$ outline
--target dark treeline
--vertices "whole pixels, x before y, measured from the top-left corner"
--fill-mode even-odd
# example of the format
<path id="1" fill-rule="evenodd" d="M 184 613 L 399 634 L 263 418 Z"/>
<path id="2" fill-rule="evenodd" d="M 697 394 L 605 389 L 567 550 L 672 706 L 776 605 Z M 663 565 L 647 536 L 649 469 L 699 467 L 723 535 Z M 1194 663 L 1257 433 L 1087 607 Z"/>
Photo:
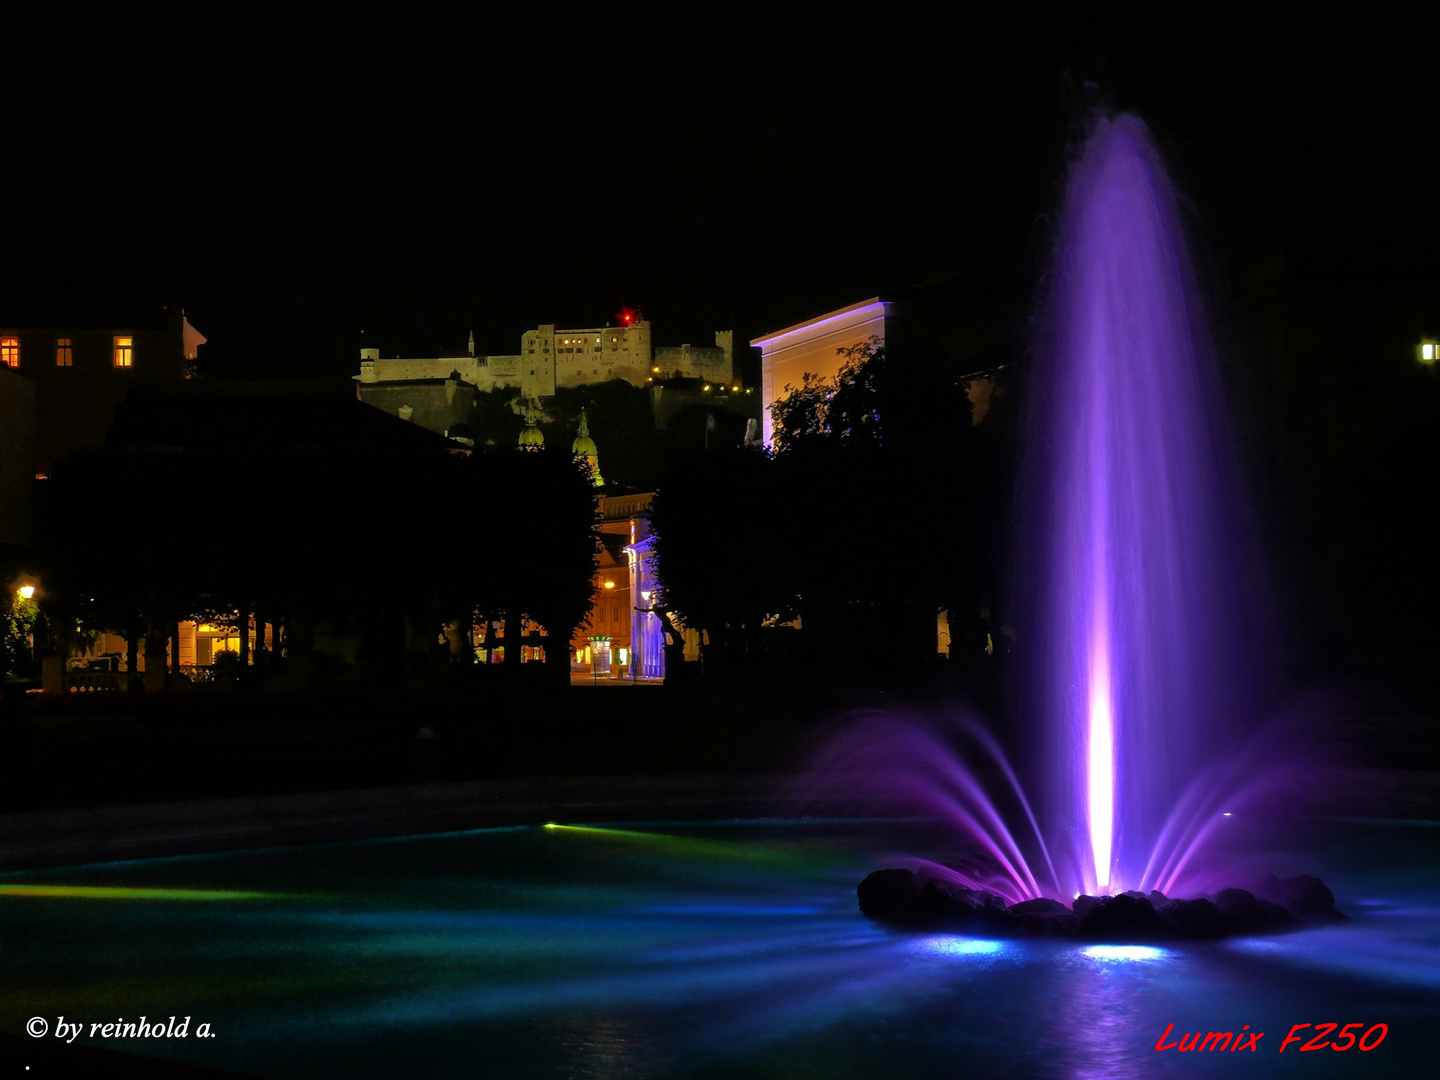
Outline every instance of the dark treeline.
<path id="1" fill-rule="evenodd" d="M 518 642 L 526 618 L 544 628 L 545 664 L 557 685 L 568 685 L 569 639 L 589 609 L 595 560 L 595 491 L 582 464 L 561 451 L 498 450 L 460 457 L 450 444 L 354 403 L 354 411 L 376 431 L 337 447 L 331 439 L 304 446 L 269 443 L 262 433 L 242 444 L 218 431 L 208 445 L 152 445 L 189 439 L 125 439 L 123 422 L 108 446 L 67 461 L 39 486 L 37 535 L 42 581 L 40 651 L 64 656 L 81 636 L 103 630 L 123 634 L 130 644 L 130 671 L 141 649 L 160 663 L 180 620 L 242 627 L 241 652 L 255 648 L 243 631 L 250 619 L 282 629 L 284 664 L 299 681 L 321 660 L 312 654 L 315 628 L 360 639 L 357 659 L 372 679 L 383 682 L 473 659 L 466 642 L 469 623 L 503 622 L 507 641 Z M 520 649 L 505 650 L 507 668 L 520 661 Z M 270 655 L 264 665 L 278 669 L 280 657 Z"/>
<path id="2" fill-rule="evenodd" d="M 726 403 L 687 404 L 662 417 L 664 424 L 657 424 L 650 390 L 617 378 L 606 382 L 556 388 L 555 394 L 544 401 L 537 421 L 547 447 L 569 448 L 575 438 L 582 409 L 586 412 L 589 429 L 599 449 L 601 469 L 606 484 L 636 491 L 650 491 L 694 450 L 739 444 L 745 436 L 748 413 L 732 399 Z M 450 430 L 450 434 L 472 438 L 478 447 L 515 446 L 524 422 L 519 388 L 509 387 L 475 394 L 470 419 Z M 684 394 L 688 380 L 672 380 L 661 387 L 663 393 Z M 690 389 L 698 389 L 700 380 L 689 380 Z"/>
<path id="3" fill-rule="evenodd" d="M 1005 514 L 1005 443 L 997 408 L 982 426 L 973 425 L 967 387 L 953 366 L 910 355 L 902 365 L 874 343 L 851 351 L 834 381 L 810 377 L 773 407 L 773 452 L 739 449 L 696 457 L 675 470 L 657 494 L 653 513 L 664 607 L 702 634 L 706 678 L 725 681 L 766 674 L 804 685 L 883 685 L 910 678 L 937 664 L 937 615 L 946 610 L 952 637 L 950 656 L 980 690 L 1000 639 L 997 603 Z"/>

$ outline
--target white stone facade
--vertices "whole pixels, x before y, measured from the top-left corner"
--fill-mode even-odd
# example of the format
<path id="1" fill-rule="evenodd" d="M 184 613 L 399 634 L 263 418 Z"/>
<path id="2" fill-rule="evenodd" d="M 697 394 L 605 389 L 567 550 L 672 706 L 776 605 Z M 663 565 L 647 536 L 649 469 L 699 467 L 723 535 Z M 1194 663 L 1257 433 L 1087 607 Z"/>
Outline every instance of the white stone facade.
<path id="1" fill-rule="evenodd" d="M 380 359 L 378 350 L 363 349 L 358 381 L 363 384 L 447 379 L 456 371 L 462 380 L 484 391 L 507 387 L 518 387 L 524 396 L 551 397 L 558 388 L 622 379 L 640 387 L 669 378 L 693 378 L 715 383 L 730 383 L 734 380 L 733 331 L 716 331 L 716 345 L 652 348 L 650 323 L 637 319 L 625 326 L 566 330 L 549 323 L 523 333 L 519 355 L 495 356 L 468 355 L 427 359 Z"/>

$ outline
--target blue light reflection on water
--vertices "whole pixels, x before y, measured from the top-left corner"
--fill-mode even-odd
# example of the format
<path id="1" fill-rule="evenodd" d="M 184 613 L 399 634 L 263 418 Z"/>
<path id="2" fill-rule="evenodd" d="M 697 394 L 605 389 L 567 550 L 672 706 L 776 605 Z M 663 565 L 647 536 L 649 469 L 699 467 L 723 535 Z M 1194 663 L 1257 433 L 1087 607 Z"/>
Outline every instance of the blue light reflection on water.
<path id="1" fill-rule="evenodd" d="M 945 936 L 921 939 L 914 945 L 917 951 L 933 953 L 946 956 L 963 957 L 993 957 L 1015 952 L 1018 946 L 1011 942 L 963 937 Z"/>
<path id="2" fill-rule="evenodd" d="M 853 884 L 877 859 L 862 829 L 828 835 L 811 824 L 804 829 L 731 827 L 730 843 L 754 845 L 763 858 L 710 857 L 711 848 L 590 835 L 555 857 L 555 844 L 535 831 L 354 844 L 18 875 L 0 879 L 240 887 L 328 894 L 328 903 L 247 903 L 226 908 L 27 899 L 0 906 L 6 929 L 5 1024 L 35 1016 L 182 1011 L 209 1019 L 227 1037 L 206 1048 L 193 1041 L 146 1051 L 263 1075 L 472 1076 L 480 1059 L 491 1074 L 511 1076 L 888 1076 L 899 1067 L 949 1074 L 961 1059 L 975 1075 L 1142 1077 L 1176 1067 L 1156 1058 L 1154 1043 L 1165 1027 L 1275 1030 L 1345 1011 L 1391 1023 L 1387 1068 L 1404 1059 L 1406 1036 L 1440 1020 L 1433 991 L 1440 966 L 1440 915 L 1427 895 L 1434 869 L 1405 891 L 1352 888 L 1353 895 L 1382 900 L 1336 928 L 1269 940 L 1160 948 L 893 934 L 857 916 Z M 1224 1071 L 1187 1060 L 1186 1075 L 1233 1075 L 1256 1067 L 1231 1061 Z M 1339 1065 L 1310 1062 L 1306 1075 L 1332 1075 Z"/>

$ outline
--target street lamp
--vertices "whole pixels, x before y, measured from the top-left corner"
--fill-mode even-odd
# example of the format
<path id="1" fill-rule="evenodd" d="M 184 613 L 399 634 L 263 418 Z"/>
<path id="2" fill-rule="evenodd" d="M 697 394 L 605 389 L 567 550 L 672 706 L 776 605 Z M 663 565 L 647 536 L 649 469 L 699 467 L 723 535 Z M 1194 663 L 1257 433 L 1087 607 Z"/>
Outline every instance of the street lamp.
<path id="1" fill-rule="evenodd" d="M 24 600 L 30 600 L 34 597 L 36 589 L 33 585 L 23 585 L 17 591 L 19 597 Z"/>

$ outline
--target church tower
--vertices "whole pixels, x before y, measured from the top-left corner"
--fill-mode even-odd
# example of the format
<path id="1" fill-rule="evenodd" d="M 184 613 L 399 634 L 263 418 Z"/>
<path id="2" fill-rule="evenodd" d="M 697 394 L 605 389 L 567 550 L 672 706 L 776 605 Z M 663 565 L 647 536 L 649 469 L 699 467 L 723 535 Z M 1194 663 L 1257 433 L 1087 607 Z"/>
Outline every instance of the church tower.
<path id="1" fill-rule="evenodd" d="M 538 419 L 540 414 L 537 403 L 533 397 L 526 396 L 525 400 L 524 415 L 525 424 L 518 438 L 518 444 L 520 448 L 533 450 L 543 448 L 544 442 L 543 433 L 538 426 Z"/>
<path id="2" fill-rule="evenodd" d="M 577 437 L 572 444 L 572 451 L 576 456 L 584 456 L 590 468 L 595 486 L 600 487 L 604 485 L 598 463 L 598 450 L 589 433 L 585 411 L 582 407 L 580 414 Z"/>

